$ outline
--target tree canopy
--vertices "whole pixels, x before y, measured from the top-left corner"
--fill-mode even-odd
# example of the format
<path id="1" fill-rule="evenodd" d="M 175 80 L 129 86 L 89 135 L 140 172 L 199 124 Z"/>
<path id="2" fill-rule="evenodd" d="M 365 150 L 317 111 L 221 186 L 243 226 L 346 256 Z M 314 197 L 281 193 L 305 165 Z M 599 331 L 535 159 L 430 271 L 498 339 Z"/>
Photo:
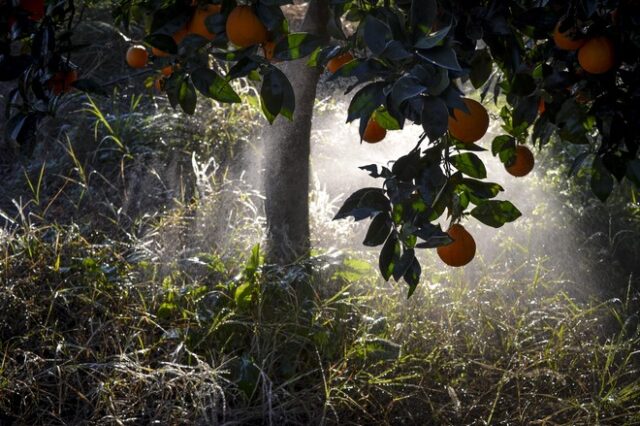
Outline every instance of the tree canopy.
<path id="1" fill-rule="evenodd" d="M 453 238 L 437 223 L 445 213 L 453 225 L 467 214 L 493 228 L 517 219 L 521 214 L 510 201 L 498 199 L 503 187 L 487 180 L 486 168 L 476 152 L 489 149 L 515 177 L 527 173 L 534 159 L 518 155 L 526 144 L 543 147 L 553 138 L 581 147 L 569 170 L 590 167 L 592 193 L 605 202 L 617 182 L 627 179 L 640 187 L 640 161 L 638 157 L 640 102 L 640 2 L 633 0 L 468 1 L 410 0 L 331 0 L 327 4 L 330 10 L 329 40 L 314 34 L 291 32 L 282 8 L 290 0 L 259 0 L 239 4 L 234 0 L 206 1 L 119 0 L 113 10 L 114 21 L 126 34 L 133 24 L 145 28 L 146 37 L 130 42 L 138 47 L 126 54 L 129 64 L 167 96 L 172 106 L 193 115 L 199 94 L 223 103 L 241 102 L 230 81 L 243 77 L 259 82 L 262 113 L 270 123 L 280 116 L 290 120 L 296 112 L 293 88 L 276 62 L 307 58 L 309 66 L 328 68 L 332 79 L 347 79 L 350 98 L 346 122 L 357 121 L 364 140 L 371 122 L 390 132 L 411 124 L 422 126 L 423 134 L 412 150 L 389 166 L 367 165 L 360 167 L 383 184 L 355 191 L 336 214 L 336 218 L 372 219 L 363 244 L 382 247 L 378 263 L 384 279 L 405 280 L 412 294 L 422 273 L 414 250 L 449 245 Z M 78 18 L 73 1 L 15 0 L 1 3 L 0 21 L 0 80 L 16 82 L 8 98 L 5 138 L 27 152 L 33 147 L 32 131 L 40 118 L 55 112 L 58 100 L 72 89 L 104 93 L 105 83 L 88 80 L 73 62 L 74 52 L 84 47 L 73 43 L 73 30 Z M 486 109 L 466 96 L 476 88 L 481 100 L 506 100 L 499 113 L 501 131 L 486 148 L 475 143 L 486 131 Z"/>

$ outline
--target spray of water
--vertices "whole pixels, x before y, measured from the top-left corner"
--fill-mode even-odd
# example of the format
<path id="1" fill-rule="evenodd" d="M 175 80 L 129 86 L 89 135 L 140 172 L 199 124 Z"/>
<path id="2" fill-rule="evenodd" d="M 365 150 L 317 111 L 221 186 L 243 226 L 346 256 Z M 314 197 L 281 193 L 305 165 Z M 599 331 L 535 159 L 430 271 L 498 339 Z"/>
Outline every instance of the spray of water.
<path id="1" fill-rule="evenodd" d="M 494 137 L 500 134 L 499 118 L 495 117 L 487 135 L 478 144 L 489 150 L 478 154 L 486 166 L 489 180 L 500 184 L 505 189 L 498 198 L 512 201 L 522 213 L 522 218 L 499 229 L 487 227 L 470 216 L 462 221 L 474 236 L 478 245 L 477 258 L 463 270 L 470 280 L 479 279 L 487 274 L 489 269 L 502 271 L 507 279 L 513 279 L 526 273 L 532 275 L 536 273 L 547 274 L 548 279 L 565 280 L 581 294 L 591 294 L 598 286 L 592 273 L 595 263 L 576 235 L 571 219 L 564 211 L 566 200 L 557 194 L 557 190 L 545 176 L 554 170 L 547 171 L 543 162 L 538 161 L 534 173 L 522 178 L 516 178 L 508 174 L 499 160 L 490 154 L 490 145 Z M 391 131 L 382 142 L 375 144 L 359 143 L 358 123 L 344 124 L 346 102 L 342 102 L 315 117 L 312 151 L 312 171 L 317 183 L 315 193 L 324 192 L 321 203 L 311 204 L 316 223 L 312 231 L 316 245 L 356 249 L 374 256 L 379 249 L 366 250 L 361 244 L 367 225 L 366 221 L 355 224 L 349 221 L 342 226 L 343 232 L 339 233 L 340 240 L 328 238 L 328 233 L 320 224 L 326 222 L 348 195 L 361 187 L 381 185 L 383 181 L 374 179 L 357 167 L 371 164 L 386 165 L 391 160 L 396 159 L 413 148 L 422 131 L 419 125 L 407 125 L 402 131 Z M 450 270 L 436 258 L 433 249 L 422 252 L 422 258 L 428 266 L 423 278 L 428 282 L 434 269 L 441 271 Z M 441 221 L 444 228 L 449 224 L 444 216 Z"/>

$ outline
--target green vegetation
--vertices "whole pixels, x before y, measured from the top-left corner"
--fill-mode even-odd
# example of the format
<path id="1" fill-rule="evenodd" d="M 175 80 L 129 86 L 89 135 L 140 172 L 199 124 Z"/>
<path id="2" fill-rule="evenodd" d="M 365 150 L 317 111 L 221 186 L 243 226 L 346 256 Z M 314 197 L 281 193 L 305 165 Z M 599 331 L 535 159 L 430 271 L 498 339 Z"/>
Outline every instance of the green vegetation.
<path id="1" fill-rule="evenodd" d="M 311 241 L 298 262 L 268 263 L 269 219 L 261 180 L 270 175 L 279 183 L 308 174 L 308 156 L 285 157 L 302 139 L 265 132 L 267 121 L 291 113 L 291 93 L 276 62 L 311 53 L 319 38 L 286 30 L 279 2 L 253 1 L 259 20 L 240 9 L 246 22 L 226 28 L 237 2 L 225 0 L 221 9 L 207 1 L 119 2 L 115 14 L 123 26 L 114 28 L 110 3 L 72 2 L 5 2 L 0 17 L 1 39 L 0 80 L 0 104 L 5 112 L 0 150 L 0 425 L 248 424 L 431 425 L 531 424 L 548 425 L 640 425 L 640 210 L 638 201 L 637 96 L 637 6 L 628 1 L 587 2 L 565 10 L 566 1 L 544 3 L 509 1 L 513 8 L 483 2 L 477 9 L 465 2 L 426 1 L 428 8 L 411 8 L 412 2 L 391 3 L 394 13 L 366 2 L 337 1 L 333 17 L 350 16 L 344 30 L 363 29 L 314 52 L 311 59 L 337 76 L 322 78 L 315 99 L 312 170 L 329 177 L 313 191 L 301 184 L 296 196 L 311 204 Z M 355 179 L 347 169 L 348 154 L 392 150 L 405 117 L 420 123 L 424 151 L 417 147 L 387 170 L 386 187 L 407 184 L 399 199 L 377 187 L 355 202 L 342 204 Z M 449 242 L 441 228 L 467 211 L 464 224 L 475 238 L 473 263 L 457 271 L 444 266 L 434 250 L 414 251 L 416 244 Z M 485 95 L 502 91 L 494 110 L 459 120 L 471 122 L 451 138 L 450 114 L 462 101 L 458 78 L 469 72 L 470 83 Z M 575 53 L 601 32 L 626 35 L 616 41 L 621 56 L 609 73 L 585 75 L 576 71 L 599 64 L 591 48 Z M 496 203 L 498 186 L 487 182 L 512 167 L 517 145 L 530 144 L 529 125 L 533 127 L 535 169 L 528 160 L 511 174 L 528 177 L 501 181 L 507 198 Z M 244 25 L 264 39 L 265 14 L 272 19 L 268 41 L 229 53 L 228 34 L 241 46 Z M 124 60 L 128 46 L 145 41 L 149 54 L 147 69 L 132 71 Z M 368 232 L 350 220 L 332 221 L 335 216 L 367 218 L 381 199 L 385 209 Z M 337 100 L 334 89 L 351 84 L 339 76 L 364 78 L 351 99 Z M 342 127 L 351 100 L 351 120 L 378 126 Z M 437 233 L 427 235 L 410 226 L 417 218 Z M 358 130 L 371 142 L 385 138 L 381 144 L 357 146 Z M 488 126 L 495 140 L 472 143 Z M 269 146 L 278 161 L 258 163 Z M 411 14 L 411 25 L 395 24 L 401 14 Z M 374 246 L 391 241 L 381 258 Z M 403 41 L 407 56 L 393 59 Z M 26 89 L 12 100 L 14 83 Z M 187 30 L 169 31 L 177 19 Z M 157 32 L 145 27 L 153 14 Z M 269 168 L 286 157 L 285 168 Z M 431 77 L 442 80 L 435 94 Z M 486 227 L 513 221 L 500 230 Z M 286 225 L 296 214 L 278 218 Z M 357 173 L 378 173 L 378 166 Z"/>
<path id="2" fill-rule="evenodd" d="M 607 208 L 601 205 L 592 213 L 569 202 L 576 193 L 559 172 L 529 182 L 536 189 L 562 189 L 566 206 L 539 205 L 536 212 L 515 223 L 512 237 L 482 236 L 476 267 L 452 273 L 433 256 L 423 258 L 426 280 L 407 302 L 405 289 L 379 280 L 374 267 L 375 252 L 358 249 L 338 255 L 330 251 L 284 269 L 263 264 L 259 245 L 263 224 L 256 204 L 259 194 L 223 165 L 206 171 L 205 158 L 224 156 L 215 147 L 243 138 L 226 126 L 193 147 L 203 160 L 191 164 L 191 154 L 168 139 L 155 150 L 145 150 L 149 139 L 134 137 L 143 122 L 146 136 L 195 134 L 200 122 L 185 122 L 183 130 L 169 133 L 162 123 L 166 113 L 161 107 L 155 116 L 131 114 L 131 107 L 105 118 L 97 104 L 87 114 L 96 125 L 100 149 L 113 142 L 110 158 L 92 155 L 80 166 L 67 148 L 68 176 L 86 176 L 62 185 L 62 196 L 47 168 L 23 187 L 32 199 L 2 238 L 0 312 L 1 365 L 0 410 L 8 424 L 146 423 L 193 424 L 235 423 L 240 424 L 637 424 L 640 410 L 640 330 L 637 317 L 640 296 L 627 271 L 613 260 L 634 254 L 636 238 L 623 239 L 612 247 L 594 233 L 607 228 L 604 211 L 617 216 L 611 230 L 617 233 L 620 225 L 637 229 L 637 215 L 624 194 Z M 141 178 L 140 169 L 161 177 L 146 188 L 170 187 L 165 173 L 152 167 L 172 155 L 185 173 L 172 177 L 183 185 L 167 199 L 147 204 L 128 220 L 88 207 L 87 203 L 124 202 L 130 176 Z M 544 253 L 547 244 L 540 235 L 551 229 L 557 238 L 573 235 L 565 244 L 567 253 L 591 241 L 578 260 L 556 250 L 571 267 Z M 108 191 L 100 191 L 103 180 L 85 177 L 105 172 L 114 164 L 124 164 L 124 176 Z M 336 210 L 315 213 L 316 228 L 328 230 L 319 240 L 331 239 L 335 230 L 323 224 Z M 587 282 L 579 280 L 600 258 L 607 266 Z M 237 109 L 234 114 L 247 120 L 257 110 Z M 570 223 L 583 224 L 585 231 L 567 232 Z M 597 289 L 607 278 L 621 285 Z"/>
<path id="3" fill-rule="evenodd" d="M 586 302 L 576 300 L 543 261 L 527 261 L 510 272 L 500 265 L 487 265 L 483 276 L 450 275 L 434 264 L 431 284 L 420 287 L 408 303 L 401 289 L 376 280 L 368 263 L 348 257 L 337 260 L 313 259 L 313 264 L 284 272 L 261 269 L 258 245 L 242 257 L 206 252 L 180 259 L 167 267 L 130 242 L 116 242 L 103 235 L 83 236 L 75 226 L 41 226 L 20 229 L 3 243 L 1 274 L 3 280 L 1 337 L 3 354 L 0 410 L 21 424 L 74 424 L 88 420 L 99 424 L 160 422 L 188 424 L 224 422 L 254 423 L 425 424 L 529 423 L 576 424 L 635 424 L 640 418 L 638 295 L 630 289 L 625 298 Z"/>

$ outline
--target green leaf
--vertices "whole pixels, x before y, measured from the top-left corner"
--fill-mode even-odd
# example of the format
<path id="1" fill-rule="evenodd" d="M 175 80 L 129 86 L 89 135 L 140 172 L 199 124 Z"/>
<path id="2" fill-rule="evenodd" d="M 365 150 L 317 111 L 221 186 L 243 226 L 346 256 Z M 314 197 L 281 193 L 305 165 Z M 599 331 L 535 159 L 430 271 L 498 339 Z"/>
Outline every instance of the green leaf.
<path id="1" fill-rule="evenodd" d="M 383 82 L 376 82 L 368 85 L 359 90 L 353 97 L 348 109 L 347 123 L 359 118 L 363 117 L 367 118 L 381 105 L 385 96 L 383 90 L 387 83 Z"/>
<path id="2" fill-rule="evenodd" d="M 270 66 L 264 76 L 260 95 L 263 112 L 271 124 L 279 114 L 291 120 L 293 119 L 293 114 L 295 107 L 295 96 L 291 84 L 283 72 L 274 66 Z"/>
<path id="3" fill-rule="evenodd" d="M 428 89 L 421 84 L 419 80 L 415 77 L 410 75 L 406 75 L 398 79 L 393 85 L 390 97 L 391 101 L 396 108 L 399 108 L 402 103 L 423 93 Z"/>
<path id="4" fill-rule="evenodd" d="M 192 115 L 195 113 L 197 98 L 195 88 L 191 82 L 187 79 L 183 79 L 180 86 L 178 94 L 178 101 L 181 107 L 186 114 Z"/>
<path id="5" fill-rule="evenodd" d="M 488 200 L 475 207 L 471 212 L 472 216 L 481 222 L 491 227 L 498 228 L 502 226 L 506 223 L 514 221 L 521 216 L 521 212 L 509 201 L 492 200 Z"/>
<path id="6" fill-rule="evenodd" d="M 399 279 L 403 277 L 416 258 L 414 249 L 407 249 L 402 254 L 398 260 L 398 262 L 394 265 L 393 276 L 394 280 L 398 281 Z"/>
<path id="7" fill-rule="evenodd" d="M 413 294 L 419 283 L 421 274 L 421 267 L 419 261 L 414 257 L 413 261 L 403 276 L 404 280 L 409 286 L 409 290 L 406 298 L 410 298 Z"/>
<path id="8" fill-rule="evenodd" d="M 376 18 L 372 14 L 368 14 L 363 24 L 364 30 L 363 38 L 367 46 L 374 55 L 379 55 L 384 51 L 388 41 L 392 39 L 391 30 L 387 24 Z"/>
<path id="9" fill-rule="evenodd" d="M 614 180 L 611 174 L 605 167 L 600 157 L 595 157 L 592 167 L 591 186 L 593 193 L 603 202 L 605 202 L 613 190 L 614 184 Z"/>
<path id="10" fill-rule="evenodd" d="M 274 57 L 280 60 L 286 60 L 284 61 L 299 59 L 307 56 L 314 52 L 317 48 L 321 46 L 322 42 L 321 37 L 306 33 L 292 33 L 289 34 L 277 43 L 274 50 Z"/>
<path id="11" fill-rule="evenodd" d="M 470 192 L 470 194 L 478 199 L 488 199 L 493 198 L 498 195 L 498 193 L 505 190 L 498 184 L 491 182 L 486 182 L 467 178 L 463 178 L 460 184 Z"/>
<path id="12" fill-rule="evenodd" d="M 386 212 L 390 211 L 390 204 L 389 200 L 386 196 L 383 189 L 379 188 L 362 188 L 354 193 L 346 199 L 343 205 L 336 214 L 333 219 L 342 219 L 351 216 L 357 221 L 370 217 L 380 212 Z"/>
<path id="13" fill-rule="evenodd" d="M 27 120 L 28 115 L 22 113 L 18 113 L 10 118 L 5 126 L 5 139 L 12 141 L 17 141 L 22 130 Z"/>
<path id="14" fill-rule="evenodd" d="M 463 173 L 471 177 L 475 178 L 482 179 L 486 178 L 487 174 L 486 169 L 483 163 L 480 158 L 476 155 L 472 153 L 462 153 L 464 154 L 455 155 L 450 157 L 449 160 L 454 167 Z"/>
<path id="15" fill-rule="evenodd" d="M 400 242 L 399 242 L 397 234 L 395 232 L 390 235 L 382 249 L 379 258 L 379 267 L 382 275 L 385 280 L 388 281 L 394 271 L 395 265 L 399 259 L 401 250 Z"/>
<path id="16" fill-rule="evenodd" d="M 251 303 L 253 295 L 253 290 L 254 286 L 250 282 L 246 282 L 236 287 L 234 294 L 234 300 L 237 306 L 241 309 L 245 309 L 249 307 Z"/>
<path id="17" fill-rule="evenodd" d="M 442 46 L 438 46 L 427 50 L 423 50 L 418 53 L 419 56 L 431 63 L 453 71 L 462 71 L 455 52 L 452 47 Z"/>
<path id="18" fill-rule="evenodd" d="M 433 96 L 428 96 L 423 98 L 423 108 L 421 116 L 421 123 L 426 134 L 430 141 L 434 141 L 443 135 L 447 131 L 449 114 L 447 106 L 445 102 L 441 98 Z"/>
<path id="19" fill-rule="evenodd" d="M 177 54 L 178 50 L 175 40 L 170 35 L 157 33 L 155 34 L 151 34 L 145 37 L 143 41 L 147 44 L 169 54 Z"/>
<path id="20" fill-rule="evenodd" d="M 435 32 L 428 35 L 422 36 L 418 39 L 414 46 L 419 49 L 430 49 L 436 46 L 441 42 L 442 42 L 449 32 L 452 26 L 448 25 Z"/>
<path id="21" fill-rule="evenodd" d="M 374 113 L 374 117 L 376 122 L 382 127 L 388 130 L 397 130 L 401 129 L 400 123 L 385 109 L 381 111 L 379 110 Z"/>
<path id="22" fill-rule="evenodd" d="M 472 85 L 477 89 L 484 85 L 491 75 L 493 71 L 493 61 L 487 49 L 477 50 L 470 64 L 471 66 L 471 70 L 469 75 Z"/>
<path id="23" fill-rule="evenodd" d="M 205 96 L 224 103 L 237 103 L 241 101 L 240 97 L 238 95 L 226 80 L 220 76 L 214 71 L 205 67 L 201 67 L 193 71 L 191 75 L 193 83 L 197 90 Z"/>
<path id="24" fill-rule="evenodd" d="M 392 229 L 391 223 L 391 219 L 388 214 L 384 213 L 380 213 L 374 217 L 370 225 L 363 244 L 366 246 L 377 246 L 384 243 Z"/>
<path id="25" fill-rule="evenodd" d="M 491 148 L 493 156 L 499 155 L 500 161 L 504 164 L 511 164 L 515 158 L 516 148 L 516 139 L 508 135 L 500 135 L 493 139 Z"/>

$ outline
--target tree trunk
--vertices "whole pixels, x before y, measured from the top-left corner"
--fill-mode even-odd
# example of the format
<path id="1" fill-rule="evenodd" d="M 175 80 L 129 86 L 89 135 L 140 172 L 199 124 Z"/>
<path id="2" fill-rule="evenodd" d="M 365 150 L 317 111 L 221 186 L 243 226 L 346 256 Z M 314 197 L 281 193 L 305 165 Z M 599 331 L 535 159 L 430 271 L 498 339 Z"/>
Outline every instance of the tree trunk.
<path id="1" fill-rule="evenodd" d="M 306 65 L 307 58 L 288 62 L 282 68 L 289 79 L 295 92 L 296 104 L 293 122 L 279 116 L 275 123 L 266 131 L 264 160 L 265 207 L 267 223 L 267 262 L 282 265 L 290 264 L 309 255 L 310 249 L 309 206 L 309 183 L 310 139 L 313 111 L 320 71 Z M 300 30 L 326 37 L 326 26 L 328 18 L 328 0 L 311 0 Z"/>

